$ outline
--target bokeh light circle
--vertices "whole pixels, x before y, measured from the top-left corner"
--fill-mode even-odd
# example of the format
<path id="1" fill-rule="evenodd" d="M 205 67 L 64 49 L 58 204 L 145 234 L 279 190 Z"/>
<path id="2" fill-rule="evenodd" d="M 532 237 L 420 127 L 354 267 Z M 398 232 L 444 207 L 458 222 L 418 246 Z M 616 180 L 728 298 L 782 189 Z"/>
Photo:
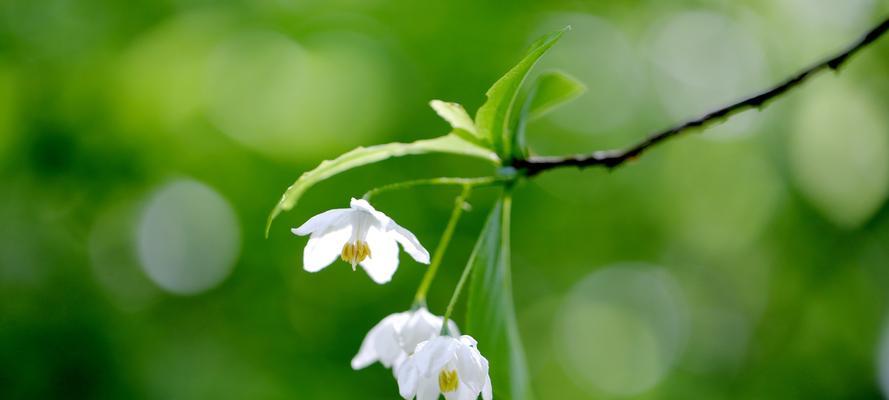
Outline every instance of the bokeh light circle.
<path id="1" fill-rule="evenodd" d="M 114 304 L 124 311 L 131 312 L 138 311 L 150 305 L 157 299 L 159 292 L 155 285 L 147 278 L 140 266 L 136 248 L 135 227 L 139 216 L 137 204 L 126 201 L 111 206 L 100 214 L 90 232 L 88 240 L 88 249 L 92 268 L 95 279 L 108 295 Z"/>
<path id="2" fill-rule="evenodd" d="M 851 229 L 859 226 L 869 219 L 881 206 L 889 193 L 889 125 L 884 112 L 863 92 L 834 79 L 827 78 L 817 81 L 804 92 L 806 97 L 796 117 L 789 148 L 793 176 L 803 193 L 829 220 L 842 227 Z"/>
<path id="3" fill-rule="evenodd" d="M 316 33 L 298 41 L 281 33 L 262 30 L 239 32 L 221 42 L 210 59 L 207 77 L 209 115 L 214 124 L 224 133 L 240 143 L 271 157 L 279 159 L 289 159 L 339 151 L 370 141 L 371 136 L 381 133 L 387 125 L 392 111 L 393 85 L 389 78 L 392 68 L 384 47 L 370 38 L 356 33 L 340 32 Z"/>
<path id="4" fill-rule="evenodd" d="M 784 196 L 784 186 L 778 171 L 763 154 L 765 149 L 758 142 L 737 140 L 731 143 L 718 142 L 697 137 L 688 137 L 664 149 L 664 160 L 660 171 L 662 178 L 658 180 L 658 189 L 665 200 L 658 205 L 664 207 L 659 214 L 664 220 L 664 224 L 683 245 L 702 254 L 714 256 L 723 255 L 727 252 L 742 251 L 761 236 L 774 216 Z"/>
<path id="5" fill-rule="evenodd" d="M 144 271 L 155 284 L 169 292 L 179 294 L 197 294 L 214 287 L 223 281 L 231 272 L 240 250 L 240 231 L 236 215 L 227 201 L 213 189 L 202 183 L 191 180 L 177 180 L 167 184 L 153 194 L 142 213 L 137 230 L 138 255 Z"/>
<path id="6" fill-rule="evenodd" d="M 629 264 L 611 267 L 591 273 L 572 289 L 558 313 L 554 328 L 555 347 L 562 366 L 568 375 L 591 394 L 607 394 L 625 396 L 636 395 L 650 390 L 666 376 L 683 350 L 688 333 L 688 307 L 680 287 L 665 270 L 653 266 Z"/>
<path id="7" fill-rule="evenodd" d="M 230 28 L 231 16 L 222 10 L 203 10 L 181 14 L 160 23 L 140 35 L 119 57 L 113 90 L 109 91 L 121 122 L 129 129 L 151 135 L 159 132 L 178 133 L 199 117 L 205 109 L 207 64 L 208 59 L 219 41 Z"/>
<path id="8" fill-rule="evenodd" d="M 296 136 L 296 130 L 301 121 L 298 110 L 305 107 L 311 96 L 307 89 L 310 77 L 309 55 L 299 44 L 282 34 L 269 31 L 243 32 L 222 42 L 211 57 L 208 77 L 210 114 L 216 125 L 225 133 L 242 143 L 260 150 L 274 150 L 278 145 L 299 139 L 287 139 Z"/>
<path id="9" fill-rule="evenodd" d="M 754 34 L 724 15 L 712 12 L 692 11 L 672 15 L 655 25 L 649 35 L 649 55 L 653 70 L 652 76 L 663 107 L 677 121 L 697 116 L 711 110 L 716 105 L 725 104 L 751 94 L 751 88 L 763 87 L 769 83 L 764 50 Z M 729 136 L 750 132 L 754 127 L 753 113 L 731 119 L 727 124 L 707 129 L 716 136 Z"/>
<path id="10" fill-rule="evenodd" d="M 853 29 L 858 30 L 874 15 L 875 0 L 775 0 L 767 3 L 781 11 L 782 16 L 799 24 L 807 25 L 813 28 L 834 33 L 838 30 Z M 832 40 L 829 35 L 824 35 L 826 40 Z"/>

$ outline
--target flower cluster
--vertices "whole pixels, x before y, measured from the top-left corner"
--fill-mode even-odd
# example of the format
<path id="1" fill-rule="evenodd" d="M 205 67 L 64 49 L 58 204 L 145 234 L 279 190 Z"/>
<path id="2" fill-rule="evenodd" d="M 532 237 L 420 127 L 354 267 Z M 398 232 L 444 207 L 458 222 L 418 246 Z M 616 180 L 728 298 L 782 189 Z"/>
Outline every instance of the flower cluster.
<path id="1" fill-rule="evenodd" d="M 433 400 L 443 395 L 448 400 L 492 399 L 492 388 L 488 372 L 488 362 L 476 348 L 477 342 L 470 335 L 459 336 L 458 326 L 451 320 L 432 314 L 425 306 L 419 305 L 408 311 L 392 314 L 384 318 L 368 332 L 351 364 L 353 369 L 362 369 L 376 362 L 391 370 L 396 378 L 401 396 L 406 399 Z M 376 210 L 365 200 L 352 198 L 350 208 L 329 210 L 313 217 L 291 232 L 301 236 L 310 235 L 304 254 L 304 270 L 311 272 L 318 272 L 333 263 L 338 256 L 354 268 L 359 264 L 375 282 L 382 284 L 390 281 L 398 266 L 398 243 L 417 262 L 428 264 L 430 260 L 429 254 L 414 235 L 383 213 Z"/>
<path id="2" fill-rule="evenodd" d="M 361 345 L 359 352 L 353 359 L 351 364 L 353 369 L 362 369 L 377 361 L 387 368 L 392 368 L 394 373 L 397 374 L 398 369 L 414 351 L 420 343 L 437 336 L 442 329 L 442 318 L 431 313 L 424 307 L 420 307 L 415 310 L 392 314 L 386 317 L 370 330 Z M 452 321 L 448 321 L 448 333 L 457 334 L 458 330 L 456 324 Z"/>

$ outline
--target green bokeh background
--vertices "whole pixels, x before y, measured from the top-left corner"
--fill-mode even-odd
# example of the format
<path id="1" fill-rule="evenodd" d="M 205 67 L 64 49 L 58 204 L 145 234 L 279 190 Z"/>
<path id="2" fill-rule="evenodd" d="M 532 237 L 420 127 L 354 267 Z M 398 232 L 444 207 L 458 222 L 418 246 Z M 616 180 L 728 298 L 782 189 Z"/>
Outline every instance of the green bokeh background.
<path id="1" fill-rule="evenodd" d="M 448 130 L 426 104 L 435 97 L 477 109 L 488 86 L 510 67 L 536 35 L 567 25 L 574 27 L 536 70 L 559 68 L 576 76 L 590 88 L 582 98 L 529 126 L 529 141 L 536 154 L 574 153 L 626 145 L 656 130 L 765 87 L 842 48 L 889 12 L 887 3 L 877 0 L 441 2 L 388 1 L 6 0 L 0 3 L 0 398 L 293 399 L 396 398 L 396 381 L 379 365 L 355 373 L 348 365 L 366 331 L 385 315 L 407 309 L 424 269 L 405 256 L 392 282 L 382 287 L 340 262 L 315 275 L 301 270 L 303 239 L 287 232 L 315 213 L 346 204 L 374 186 L 421 177 L 487 175 L 491 168 L 472 159 L 437 155 L 394 160 L 348 172 L 315 187 L 263 237 L 265 217 L 285 188 L 303 171 L 356 146 L 433 137 Z M 727 123 L 665 144 L 618 170 L 560 170 L 542 175 L 516 189 L 513 222 L 513 272 L 516 306 L 536 393 L 540 399 L 659 398 L 882 398 L 889 392 L 889 338 L 886 309 L 889 274 L 889 39 L 883 39 L 854 58 L 839 74 L 826 73 L 761 111 L 747 112 Z M 454 188 L 420 188 L 380 195 L 373 204 L 413 231 L 430 250 L 437 243 L 456 193 Z M 496 192 L 486 188 L 475 193 L 429 296 L 431 310 L 441 314 Z M 206 282 L 182 295 L 150 275 L 152 268 L 178 279 Z M 164 215 L 161 238 L 147 239 L 146 216 Z"/>

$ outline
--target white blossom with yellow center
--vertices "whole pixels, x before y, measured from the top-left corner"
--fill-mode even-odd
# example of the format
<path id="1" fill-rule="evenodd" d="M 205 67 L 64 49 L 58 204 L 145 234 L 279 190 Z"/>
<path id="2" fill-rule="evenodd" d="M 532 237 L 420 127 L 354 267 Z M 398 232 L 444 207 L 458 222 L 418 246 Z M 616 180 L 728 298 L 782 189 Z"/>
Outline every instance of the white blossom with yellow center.
<path id="1" fill-rule="evenodd" d="M 395 375 L 400 366 L 416 348 L 419 343 L 429 340 L 437 336 L 441 330 L 443 318 L 430 313 L 424 306 L 415 310 L 392 314 L 386 317 L 369 331 L 362 343 L 359 352 L 353 359 L 351 363 L 353 369 L 362 369 L 378 361 L 387 368 L 392 368 Z M 459 335 L 457 327 L 453 321 L 448 321 L 449 331 L 455 335 Z"/>
<path id="2" fill-rule="evenodd" d="M 352 198 L 348 209 L 333 209 L 312 217 L 301 226 L 291 230 L 294 234 L 302 236 L 311 235 L 304 252 L 304 269 L 309 272 L 317 272 L 334 262 L 338 256 L 352 265 L 353 271 L 356 265 L 360 265 L 376 283 L 382 284 L 390 281 L 399 263 L 397 242 L 401 244 L 404 250 L 417 261 L 425 264 L 429 264 L 429 253 L 412 233 L 399 225 L 385 214 L 376 210 L 365 200 Z"/>
<path id="3" fill-rule="evenodd" d="M 437 400 L 441 394 L 448 400 L 476 400 L 480 394 L 484 400 L 492 400 L 492 389 L 488 369 L 488 361 L 479 352 L 476 347 L 477 343 L 472 337 L 464 335 L 458 338 L 446 336 L 440 336 L 419 344 L 413 354 L 400 366 L 397 375 L 400 394 L 404 399 L 429 400 Z"/>

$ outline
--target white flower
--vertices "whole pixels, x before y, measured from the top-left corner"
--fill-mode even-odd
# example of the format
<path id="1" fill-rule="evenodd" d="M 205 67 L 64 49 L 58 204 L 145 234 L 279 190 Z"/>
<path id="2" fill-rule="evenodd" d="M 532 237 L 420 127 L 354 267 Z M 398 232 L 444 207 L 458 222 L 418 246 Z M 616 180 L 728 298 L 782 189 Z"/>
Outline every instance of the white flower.
<path id="1" fill-rule="evenodd" d="M 429 264 L 429 253 L 412 233 L 399 225 L 383 213 L 376 210 L 365 200 L 352 198 L 348 209 L 335 209 L 324 212 L 311 218 L 298 228 L 292 229 L 293 234 L 302 236 L 312 234 L 304 251 L 304 270 L 311 272 L 317 272 L 329 265 L 339 256 L 354 267 L 359 263 L 372 279 L 379 284 L 388 283 L 397 268 L 399 260 L 397 241 L 417 262 Z"/>
<path id="2" fill-rule="evenodd" d="M 397 376 L 400 394 L 406 399 L 429 400 L 437 400 L 441 394 L 448 400 L 476 400 L 480 394 L 484 400 L 492 400 L 492 389 L 488 369 L 488 362 L 476 348 L 477 342 L 471 337 L 465 335 L 459 338 L 440 336 L 419 344 L 413 354 L 400 367 Z"/>
<path id="3" fill-rule="evenodd" d="M 362 343 L 358 354 L 353 358 L 351 365 L 353 369 L 362 369 L 377 361 L 387 368 L 393 368 L 393 372 L 397 372 L 399 367 L 416 348 L 419 343 L 434 338 L 440 334 L 443 318 L 432 314 L 424 306 L 416 310 L 392 314 L 386 317 L 370 330 Z M 451 320 L 448 324 L 450 334 L 459 335 L 456 324 Z"/>

